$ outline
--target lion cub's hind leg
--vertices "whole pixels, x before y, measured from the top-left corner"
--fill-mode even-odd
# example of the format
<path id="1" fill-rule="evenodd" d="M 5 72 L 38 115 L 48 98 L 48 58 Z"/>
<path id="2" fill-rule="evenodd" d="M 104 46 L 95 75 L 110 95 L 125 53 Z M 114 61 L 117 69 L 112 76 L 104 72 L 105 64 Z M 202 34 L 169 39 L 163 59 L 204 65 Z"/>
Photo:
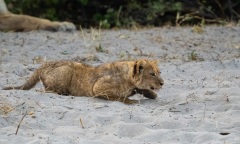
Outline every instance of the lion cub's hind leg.
<path id="1" fill-rule="evenodd" d="M 50 68 L 49 68 L 41 74 L 41 79 L 45 88 L 45 91 L 51 91 L 57 93 L 57 94 L 66 95 L 70 94 L 69 88 L 72 78 L 73 73 L 73 69 L 67 66 L 63 66 L 52 69 Z"/>
<path id="2" fill-rule="evenodd" d="M 122 102 L 126 104 L 130 104 L 137 103 L 137 101 L 136 100 L 132 100 L 127 97 L 132 96 L 132 94 L 133 88 L 129 88 L 131 87 L 127 85 L 129 84 L 126 82 L 121 78 L 110 76 L 104 76 L 96 81 L 93 87 L 93 91 L 94 97 L 100 98 L 112 101 L 117 101 Z"/>

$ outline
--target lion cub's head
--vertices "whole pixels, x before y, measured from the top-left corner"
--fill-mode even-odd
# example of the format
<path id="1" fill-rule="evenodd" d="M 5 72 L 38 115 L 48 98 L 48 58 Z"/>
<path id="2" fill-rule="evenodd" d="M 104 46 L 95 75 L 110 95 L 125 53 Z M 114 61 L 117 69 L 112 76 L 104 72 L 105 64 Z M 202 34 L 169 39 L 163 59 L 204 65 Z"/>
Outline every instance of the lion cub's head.
<path id="1" fill-rule="evenodd" d="M 135 86 L 139 89 L 145 89 L 153 91 L 158 90 L 163 86 L 164 82 L 160 75 L 160 71 L 157 65 L 157 61 L 153 60 L 139 60 L 135 62 L 133 76 L 136 85 Z"/>

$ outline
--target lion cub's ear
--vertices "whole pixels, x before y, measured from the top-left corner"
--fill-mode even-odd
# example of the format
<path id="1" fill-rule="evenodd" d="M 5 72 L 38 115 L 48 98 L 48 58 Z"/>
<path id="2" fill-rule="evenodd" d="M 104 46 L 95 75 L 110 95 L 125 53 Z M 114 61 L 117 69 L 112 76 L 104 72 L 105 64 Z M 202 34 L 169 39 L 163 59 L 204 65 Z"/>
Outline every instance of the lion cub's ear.
<path id="1" fill-rule="evenodd" d="M 151 60 L 151 63 L 156 64 L 154 65 L 158 65 L 159 61 L 158 59 L 154 60 Z"/>
<path id="2" fill-rule="evenodd" d="M 146 64 L 146 60 L 139 60 L 137 61 L 136 62 L 134 68 L 134 73 L 137 74 L 141 74 L 143 72 L 144 68 L 144 67 Z"/>

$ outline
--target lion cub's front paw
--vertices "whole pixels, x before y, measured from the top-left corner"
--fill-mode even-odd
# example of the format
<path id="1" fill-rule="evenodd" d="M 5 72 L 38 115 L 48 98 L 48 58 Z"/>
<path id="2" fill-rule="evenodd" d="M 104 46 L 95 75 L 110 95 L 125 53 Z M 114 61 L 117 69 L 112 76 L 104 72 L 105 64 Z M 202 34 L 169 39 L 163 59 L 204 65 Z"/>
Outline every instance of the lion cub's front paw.
<path id="1" fill-rule="evenodd" d="M 148 90 L 144 90 L 143 93 L 144 97 L 151 99 L 155 99 L 157 96 L 157 94 L 152 91 Z"/>

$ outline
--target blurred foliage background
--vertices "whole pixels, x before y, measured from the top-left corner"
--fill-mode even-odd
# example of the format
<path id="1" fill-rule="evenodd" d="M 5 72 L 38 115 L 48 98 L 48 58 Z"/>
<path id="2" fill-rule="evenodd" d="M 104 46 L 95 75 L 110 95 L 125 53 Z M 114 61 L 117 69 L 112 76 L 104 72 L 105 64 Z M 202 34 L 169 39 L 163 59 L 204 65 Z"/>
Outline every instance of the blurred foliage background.
<path id="1" fill-rule="evenodd" d="M 192 25 L 210 23 L 238 22 L 240 18 L 240 0 L 111 0 L 113 1 L 107 0 L 5 0 L 10 11 L 20 14 L 27 14 L 52 20 L 69 21 L 86 28 L 99 26 L 100 22 L 103 28 L 123 27 L 142 26 L 184 25 Z"/>

